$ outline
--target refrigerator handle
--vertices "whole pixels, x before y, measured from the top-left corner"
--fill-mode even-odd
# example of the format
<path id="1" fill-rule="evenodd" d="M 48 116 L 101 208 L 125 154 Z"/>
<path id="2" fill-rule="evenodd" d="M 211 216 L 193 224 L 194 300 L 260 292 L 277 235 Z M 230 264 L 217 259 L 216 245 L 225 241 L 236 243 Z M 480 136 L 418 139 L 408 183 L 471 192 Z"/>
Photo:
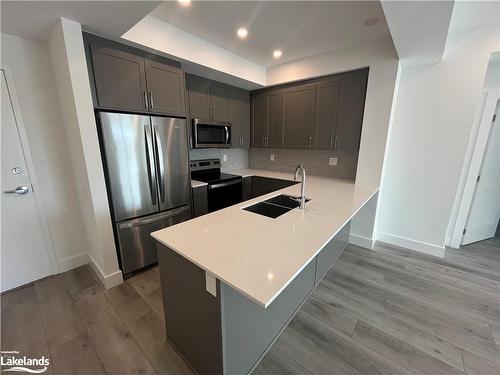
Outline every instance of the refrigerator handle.
<path id="1" fill-rule="evenodd" d="M 162 148 L 162 145 L 157 125 L 153 125 L 154 140 L 157 158 L 157 163 L 159 171 L 159 182 L 160 200 L 162 203 L 165 202 L 165 179 L 164 160 L 164 156 Z"/>
<path id="2" fill-rule="evenodd" d="M 146 150 L 147 171 L 151 197 L 152 204 L 155 205 L 157 204 L 156 200 L 155 177 L 155 169 L 153 161 L 155 157 L 152 155 L 153 149 L 151 143 L 151 131 L 149 125 L 144 125 L 145 144 Z"/>

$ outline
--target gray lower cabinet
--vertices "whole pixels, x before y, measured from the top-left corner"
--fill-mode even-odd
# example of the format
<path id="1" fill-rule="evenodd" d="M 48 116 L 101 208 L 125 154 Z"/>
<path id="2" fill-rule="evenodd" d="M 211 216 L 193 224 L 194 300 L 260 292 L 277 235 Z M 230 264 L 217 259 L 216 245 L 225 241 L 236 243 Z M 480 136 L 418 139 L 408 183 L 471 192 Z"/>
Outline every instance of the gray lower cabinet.
<path id="1" fill-rule="evenodd" d="M 196 217 L 204 215 L 208 213 L 208 195 L 207 185 L 200 186 L 194 187 L 192 189 L 193 215 L 193 217 Z"/>
<path id="2" fill-rule="evenodd" d="M 216 281 L 216 297 L 206 290 L 205 271 L 161 243 L 157 243 L 157 247 L 165 315 L 167 338 L 200 375 L 241 375 L 248 374 L 256 367 L 267 351 L 300 308 L 319 281 L 332 265 L 348 241 L 350 224 L 348 223 L 329 242 L 319 253 L 290 283 L 274 301 L 265 309 L 221 281 Z"/>

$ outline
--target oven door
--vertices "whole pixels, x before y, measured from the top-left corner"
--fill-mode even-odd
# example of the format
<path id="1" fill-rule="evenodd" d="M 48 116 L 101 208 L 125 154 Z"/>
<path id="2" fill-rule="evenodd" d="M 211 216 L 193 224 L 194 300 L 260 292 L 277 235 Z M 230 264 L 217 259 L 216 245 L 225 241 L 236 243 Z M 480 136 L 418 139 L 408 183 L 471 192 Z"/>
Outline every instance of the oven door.
<path id="1" fill-rule="evenodd" d="M 228 122 L 223 122 L 201 119 L 194 119 L 193 122 L 194 148 L 229 148 L 231 144 L 231 124 Z"/>
<path id="2" fill-rule="evenodd" d="M 223 208 L 231 206 L 238 203 L 242 202 L 243 178 L 237 179 L 210 184 L 208 186 L 208 211 L 213 212 Z"/>

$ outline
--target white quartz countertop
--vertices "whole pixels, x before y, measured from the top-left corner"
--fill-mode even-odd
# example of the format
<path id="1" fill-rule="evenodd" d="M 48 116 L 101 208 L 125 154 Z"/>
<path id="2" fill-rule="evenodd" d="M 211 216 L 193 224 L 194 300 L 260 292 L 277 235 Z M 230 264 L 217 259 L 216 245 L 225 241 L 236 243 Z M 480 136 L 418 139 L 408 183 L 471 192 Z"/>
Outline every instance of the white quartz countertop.
<path id="1" fill-rule="evenodd" d="M 203 216 L 152 233 L 153 237 L 209 273 L 262 306 L 267 307 L 301 271 L 374 194 L 378 191 L 378 187 L 370 187 L 358 185 L 346 180 L 324 177 L 306 176 L 306 196 L 311 199 L 304 210 L 294 209 L 274 219 L 241 209 L 280 194 L 300 195 L 300 184 L 276 191 Z M 244 169 L 228 172 L 245 176 L 255 175 L 283 179 L 292 179 L 292 175 L 265 170 Z"/>

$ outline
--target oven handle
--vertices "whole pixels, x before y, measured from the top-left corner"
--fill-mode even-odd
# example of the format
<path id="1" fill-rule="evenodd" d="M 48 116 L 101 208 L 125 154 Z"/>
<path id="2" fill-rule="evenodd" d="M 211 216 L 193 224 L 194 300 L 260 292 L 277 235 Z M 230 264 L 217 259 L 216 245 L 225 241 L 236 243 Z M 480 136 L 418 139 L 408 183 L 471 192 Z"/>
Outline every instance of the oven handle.
<path id="1" fill-rule="evenodd" d="M 233 180 L 231 181 L 214 184 L 209 184 L 208 187 L 209 190 L 213 190 L 213 189 L 225 187 L 237 184 L 240 184 L 244 181 L 241 179 L 236 179 L 238 180 Z"/>

